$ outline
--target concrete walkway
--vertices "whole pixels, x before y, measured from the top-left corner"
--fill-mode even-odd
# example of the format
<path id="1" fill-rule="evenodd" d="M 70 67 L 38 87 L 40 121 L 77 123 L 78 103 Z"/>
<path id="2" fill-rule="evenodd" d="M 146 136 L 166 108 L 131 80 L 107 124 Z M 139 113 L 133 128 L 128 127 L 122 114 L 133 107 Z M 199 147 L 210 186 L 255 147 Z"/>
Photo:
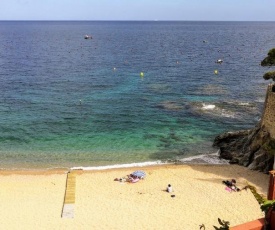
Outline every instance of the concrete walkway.
<path id="1" fill-rule="evenodd" d="M 75 196 L 76 178 L 76 173 L 73 172 L 75 171 L 70 171 L 69 173 L 68 171 L 67 178 L 66 189 L 65 194 L 63 207 L 61 217 L 64 218 L 74 218 L 74 212 Z"/>

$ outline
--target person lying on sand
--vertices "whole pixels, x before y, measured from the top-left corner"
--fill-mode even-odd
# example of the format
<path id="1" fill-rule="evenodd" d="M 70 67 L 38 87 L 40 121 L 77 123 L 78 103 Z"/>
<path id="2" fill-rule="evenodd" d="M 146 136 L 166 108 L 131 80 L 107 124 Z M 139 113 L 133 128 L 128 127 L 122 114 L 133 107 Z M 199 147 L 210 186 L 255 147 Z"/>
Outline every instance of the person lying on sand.
<path id="1" fill-rule="evenodd" d="M 119 178 L 115 178 L 114 181 L 125 182 L 127 181 L 127 178 L 123 177 Z"/>
<path id="2" fill-rule="evenodd" d="M 140 180 L 137 176 L 131 175 L 128 176 L 128 181 L 132 183 L 135 183 L 139 181 Z"/>
<path id="3" fill-rule="evenodd" d="M 227 180 L 222 182 L 227 186 L 227 188 L 231 191 L 236 191 L 236 192 L 240 191 L 239 187 L 238 189 L 236 185 L 236 180 L 234 179 L 230 180 L 232 181 Z"/>
<path id="4" fill-rule="evenodd" d="M 135 183 L 139 181 L 140 179 L 137 177 L 133 175 L 127 175 L 127 177 L 117 178 L 114 179 L 114 181 L 126 182 Z"/>

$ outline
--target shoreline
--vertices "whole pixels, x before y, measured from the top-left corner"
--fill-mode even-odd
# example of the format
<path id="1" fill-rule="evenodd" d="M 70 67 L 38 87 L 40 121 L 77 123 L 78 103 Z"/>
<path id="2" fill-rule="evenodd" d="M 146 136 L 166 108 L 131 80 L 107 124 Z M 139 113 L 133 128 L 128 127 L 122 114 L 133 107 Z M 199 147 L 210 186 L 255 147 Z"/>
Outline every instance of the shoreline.
<path id="1" fill-rule="evenodd" d="M 40 165 L 33 168 L 33 164 L 28 165 L 24 164 L 17 163 L 16 166 L 10 167 L 12 166 L 3 167 L 3 165 L 0 169 L 0 171 L 31 171 L 56 170 L 63 169 L 68 171 L 71 170 L 97 170 L 114 169 L 121 168 L 142 167 L 158 165 L 169 165 L 178 164 L 187 165 L 191 164 L 197 165 L 195 164 L 204 165 L 227 165 L 229 164 L 227 160 L 219 158 L 219 151 L 215 152 L 216 153 L 201 154 L 178 159 L 161 161 L 161 160 L 141 162 L 125 163 L 120 163 L 108 165 L 84 166 L 78 165 L 80 166 L 59 166 L 49 167 L 48 165 L 44 167 Z"/>
<path id="2" fill-rule="evenodd" d="M 68 170 L 62 169 L 32 171 L 12 170 L 0 170 L 1 185 L 0 189 L 1 205 L 0 214 L 2 218 L 0 229 L 17 229 L 20 225 L 20 229 L 32 229 L 34 225 L 36 229 L 148 229 L 199 229 L 199 225 L 203 224 L 210 229 L 219 225 L 217 219 L 220 218 L 231 222 L 230 227 L 259 218 L 263 217 L 260 207 L 250 190 L 243 190 L 239 192 L 228 192 L 221 181 L 234 178 L 237 182 L 237 186 L 241 188 L 249 183 L 254 186 L 260 194 L 266 195 L 267 191 L 269 176 L 263 173 L 252 171 L 245 167 L 236 165 L 168 164 L 164 165 L 155 165 L 139 167 L 93 170 L 72 170 L 75 177 L 75 187 L 74 218 L 70 219 L 61 218 L 61 214 L 65 195 Z M 146 172 L 145 179 L 133 184 L 114 181 L 114 179 L 127 175 L 136 170 L 142 170 Z M 168 194 L 165 190 L 168 184 L 172 184 L 173 192 Z"/>

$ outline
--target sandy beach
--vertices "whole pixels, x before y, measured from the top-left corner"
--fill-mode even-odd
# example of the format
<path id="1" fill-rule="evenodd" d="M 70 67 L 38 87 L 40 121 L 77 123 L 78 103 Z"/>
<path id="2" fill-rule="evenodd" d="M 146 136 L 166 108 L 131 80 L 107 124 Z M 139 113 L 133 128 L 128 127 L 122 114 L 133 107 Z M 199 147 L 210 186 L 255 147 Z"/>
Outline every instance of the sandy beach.
<path id="1" fill-rule="evenodd" d="M 203 223 L 207 230 L 219 225 L 217 219 L 219 218 L 229 221 L 231 227 L 252 220 L 263 217 L 260 207 L 250 190 L 243 190 L 239 192 L 228 192 L 221 181 L 235 178 L 240 189 L 248 183 L 256 187 L 258 192 L 266 196 L 269 176 L 237 165 L 164 165 L 139 168 L 128 168 L 97 171 L 75 171 L 75 189 L 74 218 L 61 218 L 66 186 L 67 170 L 33 171 L 0 171 L 0 197 L 1 201 L 0 212 L 1 217 L 0 229 L 109 229 L 172 229 L 197 230 Z M 144 170 L 147 175 L 145 179 L 133 184 L 113 180 L 127 175 L 135 170 Z M 168 184 L 172 185 L 174 192 L 169 194 L 165 190 Z"/>

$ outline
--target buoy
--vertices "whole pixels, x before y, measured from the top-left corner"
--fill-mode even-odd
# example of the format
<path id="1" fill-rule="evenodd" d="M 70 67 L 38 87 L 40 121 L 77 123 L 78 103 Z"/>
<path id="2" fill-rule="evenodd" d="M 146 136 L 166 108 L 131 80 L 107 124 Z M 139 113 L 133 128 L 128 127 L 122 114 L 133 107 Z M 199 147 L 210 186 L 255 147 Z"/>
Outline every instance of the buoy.
<path id="1" fill-rule="evenodd" d="M 143 77 L 144 75 L 143 71 L 142 73 L 141 71 L 140 76 Z"/>
<path id="2" fill-rule="evenodd" d="M 218 75 L 216 74 L 218 74 L 218 70 L 214 70 L 214 74 Z"/>
<path id="3" fill-rule="evenodd" d="M 114 66 L 113 71 L 116 71 L 116 68 Z"/>

